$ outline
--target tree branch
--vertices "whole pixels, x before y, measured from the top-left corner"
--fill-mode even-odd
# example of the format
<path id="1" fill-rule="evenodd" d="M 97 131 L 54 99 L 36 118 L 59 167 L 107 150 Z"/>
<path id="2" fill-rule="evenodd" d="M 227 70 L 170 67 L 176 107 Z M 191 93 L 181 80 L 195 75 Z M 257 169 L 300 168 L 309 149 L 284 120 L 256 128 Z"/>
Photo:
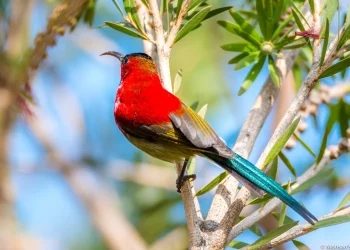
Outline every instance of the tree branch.
<path id="1" fill-rule="evenodd" d="M 170 62 L 169 64 L 170 50 L 165 46 L 165 42 L 164 31 L 162 21 L 160 14 L 158 5 L 157 0 L 148 0 L 149 5 L 152 13 L 153 19 L 153 23 L 156 40 L 155 39 L 156 44 L 159 63 L 158 62 L 159 71 L 162 81 L 164 88 L 170 92 L 172 92 L 172 86 L 170 70 Z"/>
<path id="2" fill-rule="evenodd" d="M 267 243 L 260 247 L 256 248 L 260 250 L 265 249 L 270 249 L 301 236 L 305 234 L 309 233 L 318 229 L 318 228 L 314 227 L 308 223 L 307 222 L 299 225 L 297 225 L 286 232 L 280 235 L 271 241 Z M 340 210 L 335 211 L 326 215 L 319 217 L 318 220 L 321 221 L 329 218 L 333 218 L 346 215 L 350 215 L 350 206 L 348 206 Z M 241 248 L 241 250 L 245 250 L 249 249 L 249 245 L 245 247 Z"/>
<path id="3" fill-rule="evenodd" d="M 346 152 L 350 152 L 350 138 L 345 138 L 341 140 L 337 146 L 329 146 L 326 150 L 322 159 L 317 166 L 314 165 L 307 170 L 304 174 L 297 178 L 296 183 L 291 186 L 291 191 L 295 189 L 321 171 L 321 169 L 325 168 L 329 162 L 333 159 L 338 158 L 341 154 Z M 227 243 L 228 243 L 265 216 L 270 213 L 278 206 L 282 203 L 278 198 L 273 198 L 261 209 L 257 210 L 233 227 L 228 239 Z"/>

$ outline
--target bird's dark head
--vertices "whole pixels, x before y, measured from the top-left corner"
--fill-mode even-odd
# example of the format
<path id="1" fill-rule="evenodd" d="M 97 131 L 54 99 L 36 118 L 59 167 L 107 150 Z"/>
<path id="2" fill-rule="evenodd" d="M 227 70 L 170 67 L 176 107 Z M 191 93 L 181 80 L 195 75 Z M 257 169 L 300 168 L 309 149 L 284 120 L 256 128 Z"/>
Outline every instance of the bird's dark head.
<path id="1" fill-rule="evenodd" d="M 125 55 L 123 55 L 118 52 L 110 51 L 102 54 L 100 55 L 109 55 L 118 58 L 121 64 L 121 72 L 122 78 L 129 74 L 130 73 L 136 73 L 138 74 L 143 73 L 158 74 L 157 72 L 157 68 L 152 58 L 148 55 L 144 53 L 133 53 Z"/>

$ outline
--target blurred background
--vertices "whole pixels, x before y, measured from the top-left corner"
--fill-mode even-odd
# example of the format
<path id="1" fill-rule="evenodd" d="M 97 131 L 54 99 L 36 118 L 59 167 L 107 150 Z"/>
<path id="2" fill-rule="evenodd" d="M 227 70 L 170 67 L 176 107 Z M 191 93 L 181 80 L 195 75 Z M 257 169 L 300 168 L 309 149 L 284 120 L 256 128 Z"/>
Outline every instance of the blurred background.
<path id="1" fill-rule="evenodd" d="M 120 223 L 132 224 L 147 243 L 151 244 L 171 232 L 175 234 L 179 249 L 186 249 L 187 240 L 185 215 L 181 198 L 175 189 L 176 174 L 173 166 L 156 160 L 139 151 L 126 140 L 115 124 L 113 114 L 114 100 L 120 79 L 119 62 L 112 58 L 98 56 L 103 52 L 114 50 L 124 54 L 143 51 L 142 42 L 108 28 L 98 28 L 105 21 L 117 21 L 122 19 L 111 0 L 98 0 L 96 7 L 92 30 L 80 22 L 74 31 L 58 38 L 56 45 L 49 48 L 46 59 L 42 64 L 32 82 L 32 94 L 36 105 L 31 106 L 32 116 L 21 109 L 9 132 L 8 155 L 15 217 L 23 233 L 30 242 L 25 249 L 70 250 L 109 249 L 103 228 L 108 223 L 112 234 L 121 234 L 123 230 L 114 231 L 113 218 L 123 217 Z M 269 72 L 263 73 L 245 95 L 238 97 L 237 92 L 250 67 L 234 72 L 232 65 L 227 64 L 232 55 L 222 50 L 220 46 L 234 41 L 236 37 L 219 28 L 215 21 L 230 19 L 229 14 L 225 13 L 205 22 L 201 27 L 179 42 L 172 51 L 171 62 L 172 78 L 179 69 L 183 69 L 183 79 L 178 95 L 188 105 L 198 102 L 198 109 L 208 103 L 206 119 L 222 138 L 232 147 L 240 129 Z M 35 36 L 46 27 L 48 17 L 60 2 L 55 0 L 1 0 L 2 17 L 9 18 L 15 14 L 22 20 L 19 35 L 9 44 L 3 46 L 15 46 L 21 54 L 34 44 Z M 333 211 L 348 191 L 350 179 L 349 155 L 345 155 L 330 164 L 336 166 L 333 175 L 307 192 L 295 195 L 316 217 Z M 260 135 L 249 160 L 255 162 L 267 143 L 274 128 L 293 96 L 296 84 L 293 77 L 282 90 L 283 97 L 278 100 Z M 328 227 L 298 238 L 312 249 L 325 245 L 349 245 L 349 223 L 333 227 Z M 308 128 L 301 137 L 318 153 L 329 110 L 325 105 L 321 105 L 316 118 L 318 127 L 311 117 L 306 120 Z M 203 159 L 197 159 L 195 188 L 200 189 L 222 171 Z M 286 153 L 299 175 L 314 162 L 312 158 L 299 144 Z M 215 6 L 232 5 L 236 8 L 246 8 L 247 1 L 209 1 Z M 210 192 L 199 198 L 203 213 L 207 214 L 214 192 Z M 285 182 L 293 178 L 286 167 L 279 167 L 278 182 Z M 350 84 L 350 75 L 346 74 L 344 79 L 328 78 L 321 83 L 332 86 L 339 81 Z M 328 144 L 337 144 L 341 136 L 338 124 L 332 131 Z M 237 239 L 246 242 L 252 242 L 260 237 L 248 230 Z M 258 227 L 264 232 L 269 229 L 269 223 L 274 220 L 271 216 Z M 288 208 L 287 215 L 296 220 L 300 220 L 299 216 Z M 247 206 L 242 214 L 247 215 L 257 207 Z M 348 7 L 347 0 L 340 3 L 345 12 Z M 294 249 L 293 244 L 287 243 L 285 249 Z M 345 100 L 350 101 L 348 95 Z"/>

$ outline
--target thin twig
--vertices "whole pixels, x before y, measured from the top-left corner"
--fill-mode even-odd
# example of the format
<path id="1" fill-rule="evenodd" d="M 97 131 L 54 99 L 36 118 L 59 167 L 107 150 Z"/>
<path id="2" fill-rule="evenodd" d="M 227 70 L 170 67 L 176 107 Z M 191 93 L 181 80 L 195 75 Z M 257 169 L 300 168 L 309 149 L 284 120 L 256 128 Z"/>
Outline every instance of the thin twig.
<path id="1" fill-rule="evenodd" d="M 188 6 L 191 2 L 191 0 L 185 0 L 182 5 L 178 16 L 174 23 L 170 32 L 168 38 L 166 42 L 166 46 L 170 49 L 173 45 L 176 37 L 178 33 L 181 26 L 181 24 L 185 15 L 186 15 Z"/>
<path id="2" fill-rule="evenodd" d="M 164 88 L 170 92 L 172 92 L 172 88 L 171 79 L 169 59 L 170 55 L 170 50 L 166 48 L 165 43 L 165 39 L 163 26 L 158 5 L 157 0 L 148 0 L 149 5 L 152 13 L 153 19 L 153 23 L 155 35 L 156 41 L 155 39 L 156 44 L 159 63 L 158 65 L 161 78 Z"/>

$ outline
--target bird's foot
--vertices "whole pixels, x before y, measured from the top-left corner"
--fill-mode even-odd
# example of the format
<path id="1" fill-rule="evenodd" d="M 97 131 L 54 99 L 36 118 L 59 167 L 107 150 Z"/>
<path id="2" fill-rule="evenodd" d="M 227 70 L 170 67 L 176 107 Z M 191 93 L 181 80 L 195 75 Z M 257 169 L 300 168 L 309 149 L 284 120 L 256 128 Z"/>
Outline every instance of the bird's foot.
<path id="1" fill-rule="evenodd" d="M 185 175 L 181 178 L 182 177 L 178 177 L 176 181 L 177 192 L 180 193 L 181 193 L 181 188 L 185 181 L 192 180 L 193 182 L 196 178 L 196 175 L 195 174 L 191 174 L 189 175 Z"/>

